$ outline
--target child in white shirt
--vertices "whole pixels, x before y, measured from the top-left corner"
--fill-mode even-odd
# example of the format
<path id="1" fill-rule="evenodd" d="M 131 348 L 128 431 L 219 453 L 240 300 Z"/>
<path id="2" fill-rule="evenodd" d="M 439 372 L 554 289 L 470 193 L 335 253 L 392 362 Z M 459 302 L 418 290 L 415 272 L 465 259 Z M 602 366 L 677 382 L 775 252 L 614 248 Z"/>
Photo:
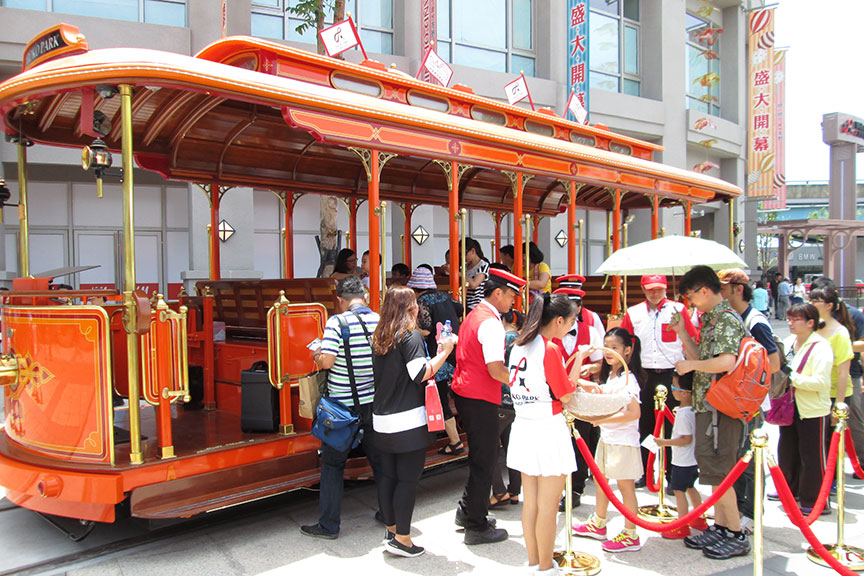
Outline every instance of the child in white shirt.
<path id="1" fill-rule="evenodd" d="M 679 402 L 670 439 L 655 438 L 656 444 L 661 447 L 672 446 L 671 476 L 669 484 L 675 495 L 679 518 L 689 513 L 688 502 L 695 508 L 702 504 L 701 496 L 694 486 L 699 474 L 695 454 L 694 432 L 695 428 L 695 415 L 692 409 L 692 378 L 678 377 L 677 387 L 674 383 L 672 389 L 673 397 Z M 700 530 L 708 529 L 705 518 L 701 517 L 691 523 L 676 530 L 662 532 L 662 537 L 669 539 L 683 539 L 690 535 L 690 527 Z"/>
<path id="2" fill-rule="evenodd" d="M 615 351 L 628 362 L 629 372 L 626 378 L 624 368 L 617 356 L 605 351 L 599 379 L 603 384 L 599 391 L 608 394 L 628 394 L 631 400 L 623 410 L 611 416 L 587 420 L 602 429 L 595 456 L 600 471 L 610 480 L 616 480 L 624 505 L 635 514 L 639 511 L 634 482 L 641 477 L 643 472 L 640 445 L 639 425 L 640 409 L 640 390 L 637 375 L 642 373 L 639 338 L 621 328 L 613 328 L 606 332 L 604 347 Z M 572 527 L 574 535 L 603 540 L 602 549 L 609 552 L 637 551 L 642 548 L 634 523 L 625 519 L 625 529 L 612 540 L 607 540 L 606 518 L 609 502 L 603 491 L 597 490 L 595 513 L 584 523 L 575 523 Z M 578 353 L 586 355 L 594 350 L 590 348 Z"/>

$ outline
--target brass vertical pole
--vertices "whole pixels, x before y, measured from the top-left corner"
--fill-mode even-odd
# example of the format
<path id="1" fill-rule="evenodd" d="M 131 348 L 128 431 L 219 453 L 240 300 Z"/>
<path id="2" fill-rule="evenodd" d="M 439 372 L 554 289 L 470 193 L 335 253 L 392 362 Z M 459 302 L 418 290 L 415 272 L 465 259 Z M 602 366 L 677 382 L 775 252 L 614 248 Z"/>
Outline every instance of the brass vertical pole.
<path id="1" fill-rule="evenodd" d="M 753 576 L 763 576 L 764 544 L 764 523 L 763 515 L 764 503 L 763 499 L 764 485 L 764 452 L 767 447 L 768 439 L 767 433 L 761 429 L 756 429 L 751 434 L 751 447 L 753 451 L 755 472 L 754 483 L 754 520 L 753 543 Z"/>
<path id="2" fill-rule="evenodd" d="M 665 475 L 666 469 L 665 448 L 659 448 L 657 453 L 658 473 L 658 505 L 649 505 L 639 507 L 638 514 L 641 518 L 653 521 L 662 522 L 670 522 L 677 519 L 677 508 L 665 505 Z M 665 408 L 668 391 L 665 385 L 658 385 L 654 396 L 655 408 L 659 413 L 658 418 L 664 419 Z M 664 438 L 664 426 L 661 426 L 659 438 Z"/>
<path id="3" fill-rule="evenodd" d="M 19 202 L 18 208 L 20 237 L 19 274 L 20 277 L 26 277 L 30 276 L 29 256 L 29 225 L 28 202 L 27 150 L 27 141 L 23 134 L 19 134 L 18 147 L 18 168 Z"/>
<path id="4" fill-rule="evenodd" d="M 557 551 L 553 553 L 553 560 L 560 568 L 559 573 L 571 576 L 592 576 L 600 572 L 601 566 L 598 558 L 590 554 L 582 552 L 574 552 L 573 548 L 572 515 L 572 475 L 567 473 L 565 481 L 565 524 L 567 532 L 567 546 L 565 551 Z M 574 424 L 575 418 L 571 413 L 565 411 L 565 416 L 573 438 L 578 440 L 580 435 Z"/>
<path id="5" fill-rule="evenodd" d="M 847 404 L 843 402 L 836 402 L 831 414 L 838 420 L 834 430 L 840 434 L 837 458 L 836 473 L 837 493 L 836 497 L 837 505 L 837 540 L 836 544 L 824 546 L 828 552 L 844 566 L 855 571 L 864 571 L 864 549 L 845 544 L 845 464 L 846 457 L 845 448 L 845 433 L 848 426 L 849 409 Z M 827 564 L 812 547 L 807 550 L 807 558 L 820 565 L 827 566 Z"/>
<path id="6" fill-rule="evenodd" d="M 583 276 L 583 247 L 584 221 L 583 219 L 579 219 L 577 224 L 578 228 L 578 274 Z"/>
<path id="7" fill-rule="evenodd" d="M 130 436 L 130 462 L 137 465 L 143 461 L 140 436 L 139 374 L 138 335 L 130 330 L 134 324 L 134 320 L 137 316 L 137 307 L 133 294 L 136 288 L 135 265 L 134 213 L 133 192 L 133 153 L 131 101 L 132 89 L 130 85 L 120 85 L 121 107 L 123 191 L 124 259 L 124 283 L 123 294 L 126 311 L 127 333 L 128 391 Z"/>
<path id="8" fill-rule="evenodd" d="M 467 210 L 462 208 L 459 213 L 459 218 L 461 226 L 461 296 L 463 307 L 463 319 L 467 313 L 467 279 L 466 252 L 467 254 L 466 241 L 467 231 L 466 226 Z"/>
<path id="9" fill-rule="evenodd" d="M 734 241 L 734 229 L 735 225 L 734 216 L 734 198 L 730 198 L 729 201 L 729 248 L 734 251 L 735 250 Z"/>
<path id="10" fill-rule="evenodd" d="M 380 245 L 381 257 L 380 280 L 380 303 L 383 304 L 387 288 L 386 279 L 387 275 L 386 268 L 386 256 L 387 252 L 386 248 L 387 244 L 386 233 L 386 214 L 387 202 L 382 200 L 379 205 L 378 213 L 380 217 L 380 235 L 381 241 Z"/>
<path id="11" fill-rule="evenodd" d="M 523 300 L 523 313 L 527 315 L 530 302 L 530 289 L 529 284 L 531 279 L 530 276 L 530 259 L 529 240 L 531 237 L 531 228 L 532 220 L 530 215 L 523 216 L 525 226 L 524 259 L 524 268 L 526 284 L 525 287 L 525 296 Z"/>

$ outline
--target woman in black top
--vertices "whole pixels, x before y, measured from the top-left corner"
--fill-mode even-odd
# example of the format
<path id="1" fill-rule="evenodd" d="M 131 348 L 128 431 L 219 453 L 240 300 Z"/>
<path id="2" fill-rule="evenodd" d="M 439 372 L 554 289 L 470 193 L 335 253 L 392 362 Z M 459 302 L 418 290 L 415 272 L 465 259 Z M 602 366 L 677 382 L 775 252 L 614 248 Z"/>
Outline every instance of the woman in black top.
<path id="1" fill-rule="evenodd" d="M 413 557 L 423 554 L 424 549 L 413 544 L 410 535 L 410 526 L 415 502 L 417 485 L 424 466 L 426 449 L 433 439 L 427 428 L 425 404 L 425 384 L 441 367 L 455 345 L 456 337 L 440 342 L 441 351 L 430 361 L 427 356 L 422 335 L 417 329 L 418 306 L 412 289 L 400 285 L 389 288 L 382 307 L 380 319 L 372 339 L 375 380 L 375 397 L 373 411 L 373 425 L 376 449 L 380 452 L 381 466 L 380 479 L 376 477 L 379 505 L 387 531 L 385 538 L 385 550 L 395 555 Z"/>

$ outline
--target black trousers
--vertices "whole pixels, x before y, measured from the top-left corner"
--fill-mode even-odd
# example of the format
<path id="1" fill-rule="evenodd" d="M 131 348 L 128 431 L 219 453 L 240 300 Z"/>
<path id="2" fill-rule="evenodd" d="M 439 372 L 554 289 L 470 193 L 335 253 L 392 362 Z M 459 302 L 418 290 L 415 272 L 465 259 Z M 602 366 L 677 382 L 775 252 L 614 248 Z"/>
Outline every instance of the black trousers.
<path id="1" fill-rule="evenodd" d="M 668 393 L 666 403 L 670 410 L 678 406 L 678 402 L 673 398 L 672 387 L 674 369 L 645 369 L 647 376 L 646 382 L 640 383 L 641 393 L 641 413 L 639 421 L 640 439 L 644 440 L 648 436 L 652 435 L 656 423 L 654 410 L 655 404 L 654 398 L 657 386 L 663 384 L 667 389 Z M 647 466 L 649 451 L 645 448 L 641 447 L 643 467 L 643 471 Z M 664 426 L 665 437 L 670 438 L 672 428 L 671 424 L 667 421 Z M 671 472 L 671 466 L 667 466 L 666 474 L 667 480 Z"/>
<path id="2" fill-rule="evenodd" d="M 802 507 L 812 507 L 816 502 L 825 470 L 825 462 L 827 454 L 826 431 L 830 429 L 828 416 L 801 419 L 796 408 L 792 425 L 781 426 L 778 447 L 778 462 L 790 487 L 792 494 L 798 498 Z"/>
<path id="3" fill-rule="evenodd" d="M 385 525 L 395 525 L 397 534 L 409 536 L 419 479 L 424 469 L 426 452 L 424 448 L 415 451 L 398 454 L 379 452 L 381 471 L 376 480 L 379 506 Z"/>
<path id="4" fill-rule="evenodd" d="M 487 516 L 494 466 L 498 453 L 499 440 L 498 431 L 498 406 L 486 401 L 468 398 L 452 393 L 457 410 L 460 416 L 462 425 L 465 430 L 469 446 L 468 459 L 469 475 L 460 504 L 467 518 L 466 529 L 484 530 L 487 525 Z"/>
<path id="5" fill-rule="evenodd" d="M 500 458 L 496 457 L 493 467 L 492 486 L 492 493 L 498 495 L 507 493 L 518 498 L 521 491 L 521 473 L 508 467 L 508 483 L 506 487 L 503 478 L 503 467 L 501 463 Z M 498 414 L 498 432 L 501 445 L 504 454 L 504 465 L 506 465 L 506 460 L 512 424 L 515 418 L 515 411 L 511 408 L 507 409 L 499 407 Z"/>
<path id="6" fill-rule="evenodd" d="M 751 460 L 747 467 L 738 479 L 733 485 L 736 495 L 739 513 L 744 516 L 752 520 L 754 519 L 755 509 L 755 461 Z M 747 431 L 744 437 L 742 438 L 743 442 L 738 454 L 739 458 L 744 456 L 751 447 L 751 443 L 750 434 L 756 429 L 762 426 L 764 419 L 760 413 L 750 421 L 747 426 Z M 764 490 L 765 482 L 763 477 L 762 485 L 764 495 Z"/>
<path id="7" fill-rule="evenodd" d="M 571 473 L 573 493 L 580 495 L 584 493 L 586 482 L 589 475 L 589 469 L 587 464 L 578 448 L 574 439 L 572 441 L 577 463 L 577 469 Z M 590 423 L 582 421 L 577 419 L 573 422 L 575 427 L 588 446 L 593 455 L 596 451 L 600 436 L 600 428 Z"/>

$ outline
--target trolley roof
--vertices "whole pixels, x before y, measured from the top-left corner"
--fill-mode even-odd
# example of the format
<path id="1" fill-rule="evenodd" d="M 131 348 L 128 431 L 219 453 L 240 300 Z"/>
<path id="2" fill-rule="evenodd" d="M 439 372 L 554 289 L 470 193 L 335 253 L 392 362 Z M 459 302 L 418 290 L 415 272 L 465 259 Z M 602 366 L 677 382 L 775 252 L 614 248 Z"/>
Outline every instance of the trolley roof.
<path id="1" fill-rule="evenodd" d="M 280 190 L 366 197 L 367 173 L 352 147 L 396 154 L 381 171 L 380 198 L 391 201 L 448 205 L 448 188 L 445 174 L 434 161 L 456 161 L 469 167 L 460 179 L 460 207 L 508 212 L 512 206 L 512 184 L 505 172 L 521 172 L 534 176 L 525 185 L 522 204 L 526 213 L 553 215 L 566 209 L 570 180 L 582 185 L 577 194 L 577 206 L 593 209 L 612 209 L 610 189 L 637 192 L 623 195 L 622 209 L 651 206 L 648 195 L 657 194 L 662 205 L 721 200 L 741 195 L 740 188 L 719 179 L 650 161 L 657 145 L 473 95 L 469 91 L 432 85 L 374 63 L 352 64 L 254 38 L 238 37 L 217 41 L 194 57 L 152 50 L 119 48 L 89 51 L 44 62 L 0 84 L 0 109 L 7 133 L 20 134 L 35 142 L 76 148 L 93 142 L 92 113 L 100 110 L 113 125 L 104 140 L 114 151 L 120 148 L 120 98 L 102 99 L 95 90 L 98 85 L 127 83 L 135 88 L 132 105 L 135 158 L 139 165 L 169 179 Z"/>

